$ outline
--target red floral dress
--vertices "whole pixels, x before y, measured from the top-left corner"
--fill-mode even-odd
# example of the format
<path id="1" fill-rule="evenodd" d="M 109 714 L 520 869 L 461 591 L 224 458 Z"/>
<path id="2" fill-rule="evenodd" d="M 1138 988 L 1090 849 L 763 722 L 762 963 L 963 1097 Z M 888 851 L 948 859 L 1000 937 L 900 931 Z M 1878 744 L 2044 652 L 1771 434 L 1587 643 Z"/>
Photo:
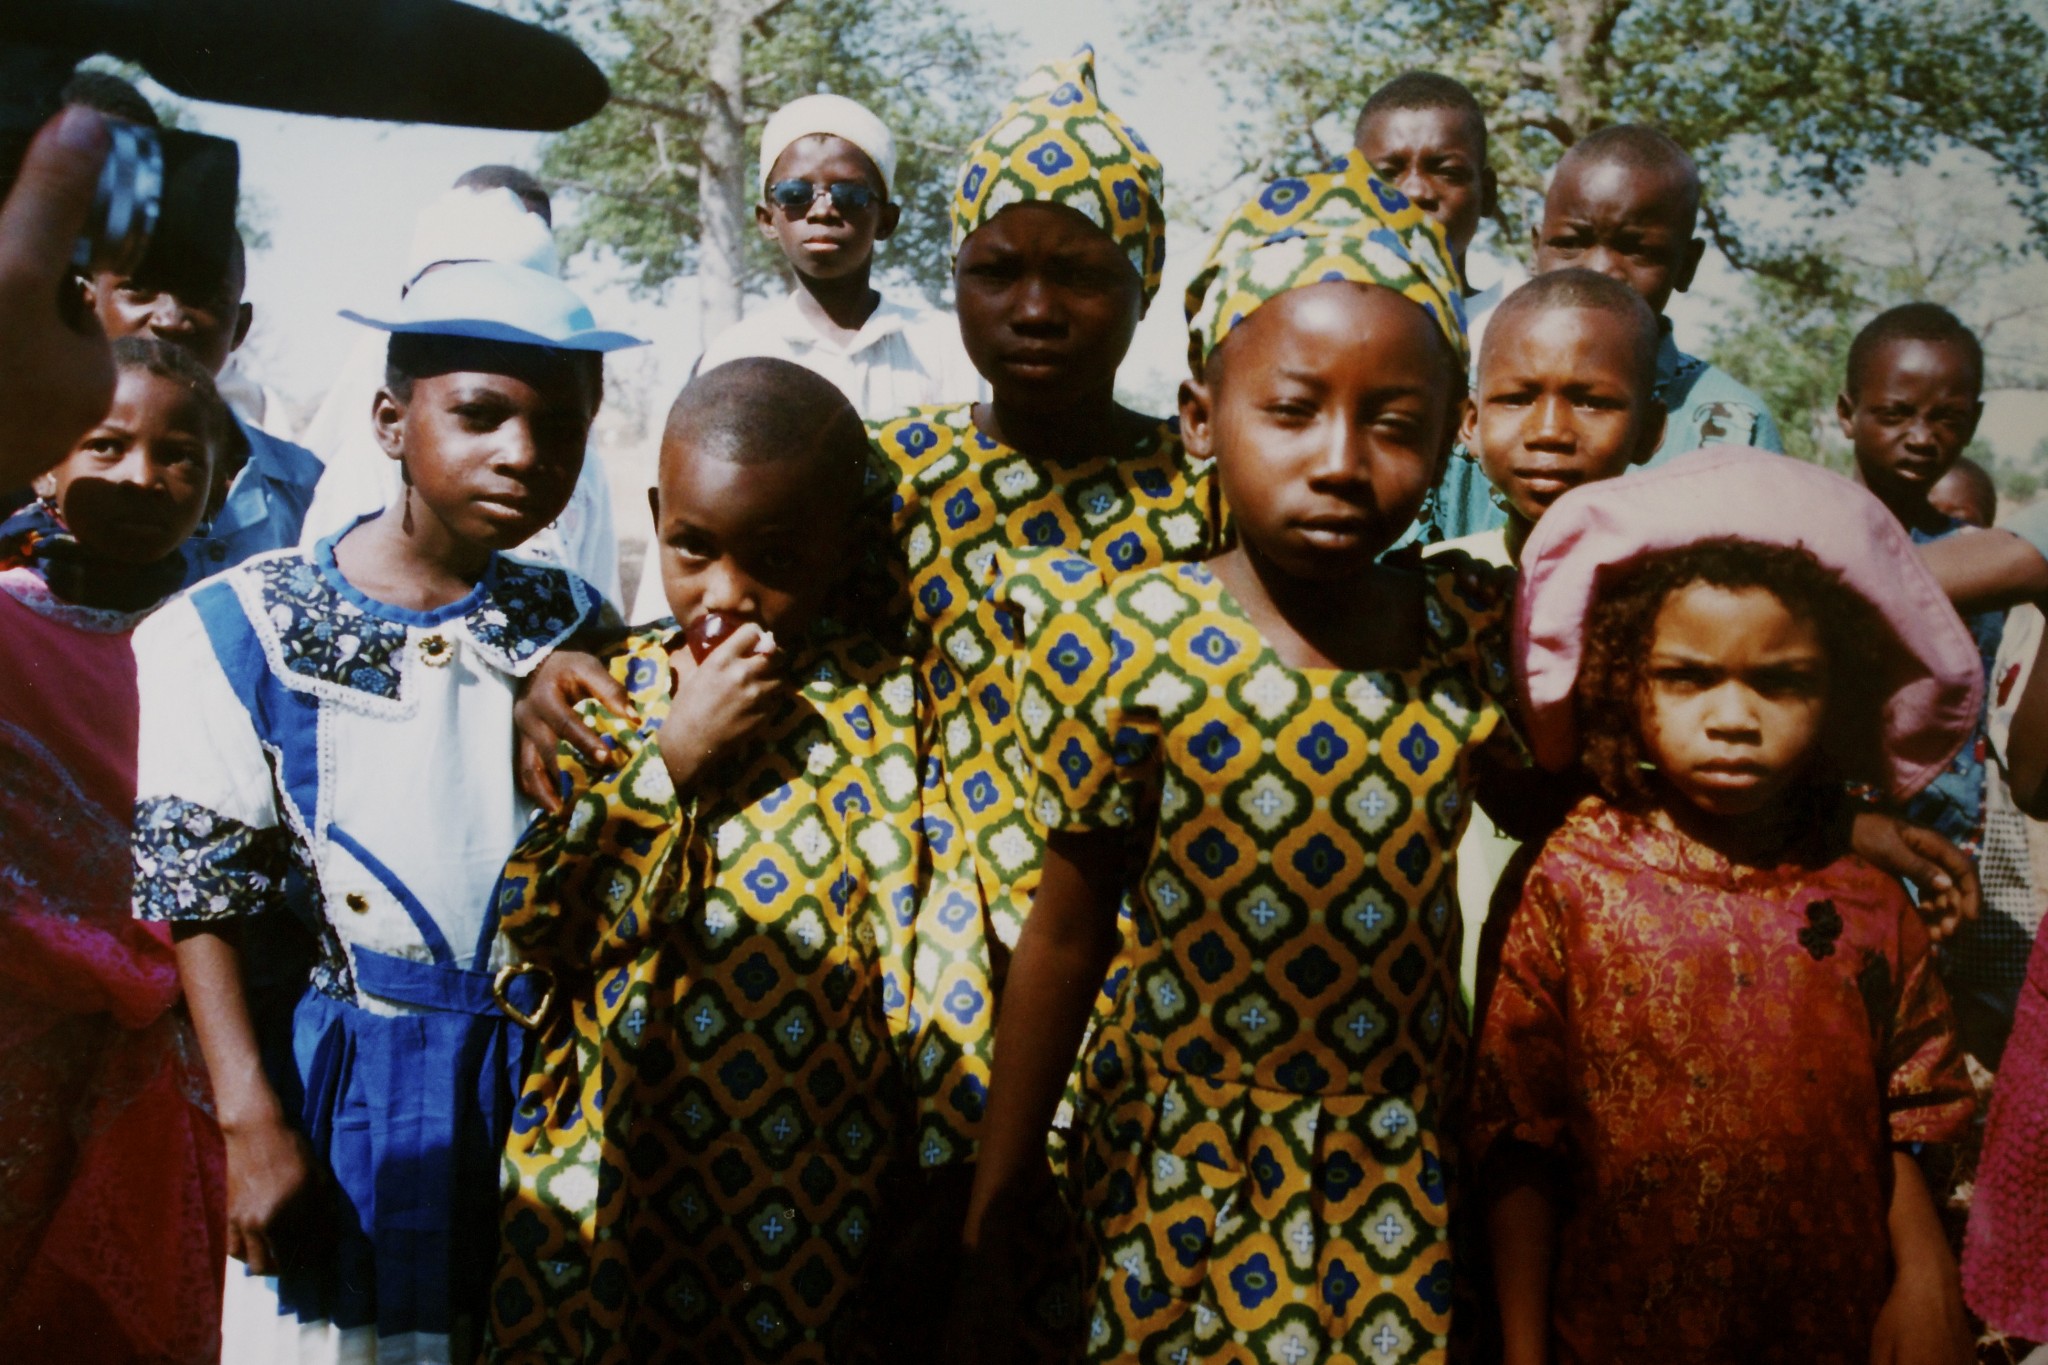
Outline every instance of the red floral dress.
<path id="1" fill-rule="evenodd" d="M 1476 1160 L 1506 1139 L 1558 1156 L 1571 1182 L 1552 1285 L 1553 1348 L 1561 1361 L 1610 1359 L 1616 1352 L 1667 1361 L 1866 1361 L 1872 1328 L 1890 1286 L 1887 1220 L 1895 1145 L 1954 1140 L 1969 1122 L 1974 1104 L 1923 928 L 1898 884 L 1855 857 L 1826 850 L 1770 868 L 1749 868 L 1592 797 L 1579 806 L 1536 858 L 1509 926 L 1477 1050 L 1469 1145 Z"/>

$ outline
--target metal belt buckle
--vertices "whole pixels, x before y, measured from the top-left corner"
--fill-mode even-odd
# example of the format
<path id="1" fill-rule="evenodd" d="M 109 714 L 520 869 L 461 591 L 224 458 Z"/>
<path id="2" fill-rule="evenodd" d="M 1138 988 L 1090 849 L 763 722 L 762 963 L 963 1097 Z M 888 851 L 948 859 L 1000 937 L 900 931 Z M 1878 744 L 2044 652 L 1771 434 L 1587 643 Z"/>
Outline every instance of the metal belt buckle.
<path id="1" fill-rule="evenodd" d="M 492 987 L 492 999 L 503 1014 L 528 1030 L 536 1030 L 553 1007 L 556 991 L 556 983 L 552 973 L 540 965 L 529 962 L 514 962 L 501 967 L 494 976 Z M 529 974 L 539 974 L 546 979 L 546 987 L 539 1003 L 530 1015 L 522 1011 L 510 1001 L 508 991 L 514 980 Z"/>

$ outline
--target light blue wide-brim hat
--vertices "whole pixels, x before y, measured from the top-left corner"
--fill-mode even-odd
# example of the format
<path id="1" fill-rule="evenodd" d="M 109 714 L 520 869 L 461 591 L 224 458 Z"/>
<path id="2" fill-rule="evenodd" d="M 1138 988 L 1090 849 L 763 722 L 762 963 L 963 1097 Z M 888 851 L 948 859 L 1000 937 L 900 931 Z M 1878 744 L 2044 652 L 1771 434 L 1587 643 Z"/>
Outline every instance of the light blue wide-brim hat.
<path id="1" fill-rule="evenodd" d="M 392 317 L 378 318 L 343 309 L 341 317 L 385 332 L 453 336 L 577 351 L 608 352 L 649 344 L 645 340 L 626 333 L 599 329 L 590 309 L 570 287 L 557 278 L 526 267 L 489 261 L 465 261 L 436 268 L 418 280 L 399 302 Z"/>

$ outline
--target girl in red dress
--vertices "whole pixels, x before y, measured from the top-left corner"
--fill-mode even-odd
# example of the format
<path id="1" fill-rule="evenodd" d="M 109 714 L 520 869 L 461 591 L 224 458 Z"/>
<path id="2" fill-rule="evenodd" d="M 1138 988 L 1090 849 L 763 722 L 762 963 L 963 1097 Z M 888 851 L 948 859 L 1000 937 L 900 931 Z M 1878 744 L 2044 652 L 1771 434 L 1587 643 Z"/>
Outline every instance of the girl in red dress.
<path id="1" fill-rule="evenodd" d="M 1481 1176 L 1507 1360 L 1961 1362 L 1970 1358 L 1956 1270 L 1913 1152 L 1960 1135 L 1974 1107 L 1924 929 L 1900 886 L 1849 851 L 1840 834 L 1844 779 L 1867 779 L 1900 798 L 1934 775 L 1968 732 L 1981 686 L 1971 639 L 1871 495 L 1825 471 L 1761 453 L 1721 451 L 1566 495 L 1528 542 L 1517 640 L 1537 757 L 1560 767 L 1579 754 L 1596 788 L 1534 858 L 1507 927 L 1479 1038 L 1470 1148 Z"/>

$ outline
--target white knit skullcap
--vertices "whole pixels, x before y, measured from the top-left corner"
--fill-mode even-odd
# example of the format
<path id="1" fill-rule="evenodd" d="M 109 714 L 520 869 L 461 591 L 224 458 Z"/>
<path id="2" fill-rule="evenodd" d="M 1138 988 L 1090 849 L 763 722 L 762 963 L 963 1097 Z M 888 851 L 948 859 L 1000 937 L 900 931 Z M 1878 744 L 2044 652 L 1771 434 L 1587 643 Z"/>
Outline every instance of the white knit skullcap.
<path id="1" fill-rule="evenodd" d="M 807 136 L 828 135 L 843 139 L 862 151 L 879 170 L 885 195 L 892 194 L 896 165 L 895 137 L 874 113 L 853 99 L 831 94 L 814 94 L 799 98 L 775 111 L 762 130 L 759 181 L 764 191 L 776 161 L 791 144 Z"/>

